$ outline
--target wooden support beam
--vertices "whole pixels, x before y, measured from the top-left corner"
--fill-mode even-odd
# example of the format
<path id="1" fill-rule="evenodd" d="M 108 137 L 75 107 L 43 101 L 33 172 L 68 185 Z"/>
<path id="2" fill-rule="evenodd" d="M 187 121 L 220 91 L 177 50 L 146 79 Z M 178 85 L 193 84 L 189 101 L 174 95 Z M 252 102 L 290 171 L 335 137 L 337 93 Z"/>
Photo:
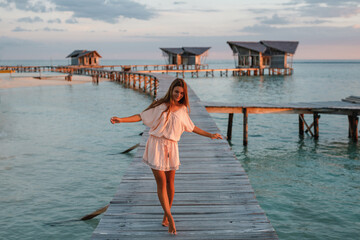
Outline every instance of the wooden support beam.
<path id="1" fill-rule="evenodd" d="M 232 137 L 232 132 L 233 118 L 234 114 L 232 113 L 229 114 L 228 122 L 227 137 L 228 140 L 230 141 Z"/>
<path id="2" fill-rule="evenodd" d="M 142 80 L 141 77 L 143 76 L 139 75 L 138 76 L 138 88 L 140 91 L 141 87 Z"/>
<path id="3" fill-rule="evenodd" d="M 350 115 L 348 115 L 349 128 L 348 129 L 348 138 L 351 138 L 352 136 L 352 116 Z"/>
<path id="4" fill-rule="evenodd" d="M 151 77 L 149 77 L 149 92 L 151 93 L 153 89 L 153 78 Z"/>
<path id="5" fill-rule="evenodd" d="M 144 92 L 148 91 L 147 90 L 148 78 L 148 76 L 144 76 Z"/>
<path id="6" fill-rule="evenodd" d="M 314 125 L 314 139 L 316 139 L 316 141 L 319 137 L 319 121 L 320 115 L 318 113 L 314 113 L 313 115 L 314 123 L 313 121 Z"/>
<path id="7" fill-rule="evenodd" d="M 359 141 L 358 140 L 358 121 L 359 119 L 355 112 L 353 115 L 348 115 L 349 123 L 349 138 L 350 138 L 355 142 Z"/>
<path id="8" fill-rule="evenodd" d="M 243 145 L 246 146 L 248 145 L 248 112 L 246 108 L 244 108 L 243 111 Z"/>
<path id="9" fill-rule="evenodd" d="M 307 129 L 306 132 L 310 132 L 311 136 L 314 137 L 314 135 L 312 131 L 311 132 L 311 127 L 312 127 L 314 123 L 311 124 L 311 126 L 308 125 L 304 118 L 304 116 L 305 115 L 301 114 L 300 113 L 299 118 L 301 118 L 302 122 L 305 124 Z"/>
<path id="10" fill-rule="evenodd" d="M 153 90 L 154 94 L 154 98 L 158 97 L 157 96 L 157 84 L 158 84 L 156 79 L 154 78 L 153 82 L 154 84 Z"/>
<path id="11" fill-rule="evenodd" d="M 306 133 L 308 133 L 310 129 L 314 126 L 314 122 L 312 122 L 308 128 L 308 129 L 305 130 Z"/>
<path id="12" fill-rule="evenodd" d="M 352 138 L 354 142 L 357 142 L 358 140 L 358 124 L 359 118 L 356 116 L 354 116 L 353 121 L 353 125 L 352 130 L 353 128 Z"/>
<path id="13" fill-rule="evenodd" d="M 304 135 L 304 123 L 303 118 L 304 120 L 304 114 L 299 114 L 299 134 L 302 138 Z"/>

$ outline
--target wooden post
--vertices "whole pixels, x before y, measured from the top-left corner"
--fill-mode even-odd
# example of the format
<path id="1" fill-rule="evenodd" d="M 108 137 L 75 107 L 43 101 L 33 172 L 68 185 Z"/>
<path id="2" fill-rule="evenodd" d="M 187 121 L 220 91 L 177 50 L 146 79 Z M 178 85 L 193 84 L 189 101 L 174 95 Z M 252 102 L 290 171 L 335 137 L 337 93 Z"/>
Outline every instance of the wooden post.
<path id="1" fill-rule="evenodd" d="M 358 124 L 359 118 L 357 116 L 353 116 L 353 123 L 352 130 L 353 128 L 352 138 L 354 142 L 357 142 L 358 140 Z"/>
<path id="2" fill-rule="evenodd" d="M 156 98 L 157 94 L 157 79 L 155 79 L 153 80 L 154 84 L 154 89 L 153 87 L 154 94 L 154 98 Z"/>
<path id="3" fill-rule="evenodd" d="M 142 75 L 138 75 L 138 87 L 139 91 L 141 88 L 141 84 L 142 78 L 141 80 Z"/>
<path id="4" fill-rule="evenodd" d="M 299 114 L 299 134 L 300 136 L 304 136 L 304 121 L 303 123 L 304 114 Z"/>
<path id="5" fill-rule="evenodd" d="M 350 115 L 348 115 L 349 128 L 348 129 L 348 138 L 351 138 L 352 136 L 352 116 Z"/>
<path id="6" fill-rule="evenodd" d="M 151 77 L 149 77 L 149 89 L 150 95 L 152 93 L 153 85 L 152 84 L 153 78 Z"/>
<path id="7" fill-rule="evenodd" d="M 358 120 L 359 120 L 358 116 L 354 113 L 353 115 L 348 115 L 349 123 L 349 137 L 352 138 L 353 141 L 356 142 L 358 141 Z"/>
<path id="8" fill-rule="evenodd" d="M 248 145 L 248 113 L 246 108 L 243 108 L 243 145 L 246 146 Z"/>
<path id="9" fill-rule="evenodd" d="M 227 140 L 229 140 L 230 141 L 232 137 L 232 131 L 233 119 L 233 115 L 235 114 L 231 113 L 229 114 L 228 123 L 227 136 Z"/>
<path id="10" fill-rule="evenodd" d="M 144 76 L 144 92 L 148 91 L 147 90 L 148 78 L 148 76 Z"/>
<path id="11" fill-rule="evenodd" d="M 319 119 L 320 117 L 318 113 L 314 113 L 313 115 L 314 123 L 314 138 L 316 141 L 319 137 Z"/>
<path id="12" fill-rule="evenodd" d="M 131 78 L 130 80 L 131 77 L 131 74 L 129 73 L 126 74 L 126 79 L 125 86 L 127 87 L 131 86 L 130 85 Z"/>

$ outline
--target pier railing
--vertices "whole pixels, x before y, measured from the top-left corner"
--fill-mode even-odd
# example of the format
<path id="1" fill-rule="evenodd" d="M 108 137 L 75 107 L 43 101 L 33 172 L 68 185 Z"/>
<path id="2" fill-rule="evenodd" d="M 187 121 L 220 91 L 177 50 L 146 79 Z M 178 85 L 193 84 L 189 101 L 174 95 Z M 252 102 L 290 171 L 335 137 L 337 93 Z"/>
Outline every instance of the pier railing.
<path id="1" fill-rule="evenodd" d="M 0 70 L 4 70 L 20 72 L 40 72 L 44 71 L 65 73 L 70 75 L 65 76 L 65 80 L 71 81 L 71 75 L 74 74 L 89 76 L 91 76 L 94 83 L 99 83 L 100 78 L 106 78 L 111 81 L 118 82 L 122 84 L 126 87 L 132 88 L 143 92 L 151 95 L 155 98 L 157 95 L 158 83 L 158 79 L 154 76 L 150 74 L 137 72 L 124 71 L 108 70 L 101 68 L 94 68 L 67 66 L 0 66 Z"/>
<path id="2" fill-rule="evenodd" d="M 88 68 L 83 68 L 85 69 L 80 69 L 74 72 L 76 74 L 92 76 L 93 82 L 98 83 L 100 78 L 106 78 L 112 81 L 122 84 L 126 87 L 141 91 L 145 93 L 149 93 L 151 95 L 155 98 L 157 95 L 158 83 L 158 79 L 154 76 L 149 74 L 143 73 L 131 72 L 119 71 L 107 70 Z"/>

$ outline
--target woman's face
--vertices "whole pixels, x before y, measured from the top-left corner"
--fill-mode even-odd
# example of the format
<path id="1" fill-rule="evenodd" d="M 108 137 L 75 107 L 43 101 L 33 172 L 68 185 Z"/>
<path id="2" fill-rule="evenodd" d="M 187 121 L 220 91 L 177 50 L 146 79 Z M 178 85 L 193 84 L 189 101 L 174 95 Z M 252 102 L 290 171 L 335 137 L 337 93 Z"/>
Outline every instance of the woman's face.
<path id="1" fill-rule="evenodd" d="M 172 96 L 172 97 L 175 102 L 179 102 L 184 96 L 184 91 L 183 87 L 177 86 L 173 89 Z"/>

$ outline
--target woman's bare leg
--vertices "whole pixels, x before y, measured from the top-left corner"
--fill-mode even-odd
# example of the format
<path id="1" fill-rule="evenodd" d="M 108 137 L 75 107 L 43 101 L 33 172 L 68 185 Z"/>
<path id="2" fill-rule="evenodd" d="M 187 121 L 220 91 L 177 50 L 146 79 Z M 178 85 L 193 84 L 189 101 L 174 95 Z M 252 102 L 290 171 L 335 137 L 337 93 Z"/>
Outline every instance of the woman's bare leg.
<path id="1" fill-rule="evenodd" d="M 163 171 L 152 169 L 157 185 L 157 192 L 159 200 L 166 216 L 169 222 L 169 233 L 174 234 L 176 234 L 176 230 L 174 221 L 170 210 L 169 199 L 167 192 L 166 181 L 166 175 L 164 171 Z"/>
<path id="2" fill-rule="evenodd" d="M 167 171 L 165 172 L 166 178 L 167 196 L 168 195 L 170 209 L 171 209 L 174 197 L 175 191 L 174 181 L 175 179 L 175 170 L 170 170 L 172 171 Z M 164 226 L 168 226 L 169 224 L 169 222 L 165 214 L 164 215 L 162 225 Z"/>

